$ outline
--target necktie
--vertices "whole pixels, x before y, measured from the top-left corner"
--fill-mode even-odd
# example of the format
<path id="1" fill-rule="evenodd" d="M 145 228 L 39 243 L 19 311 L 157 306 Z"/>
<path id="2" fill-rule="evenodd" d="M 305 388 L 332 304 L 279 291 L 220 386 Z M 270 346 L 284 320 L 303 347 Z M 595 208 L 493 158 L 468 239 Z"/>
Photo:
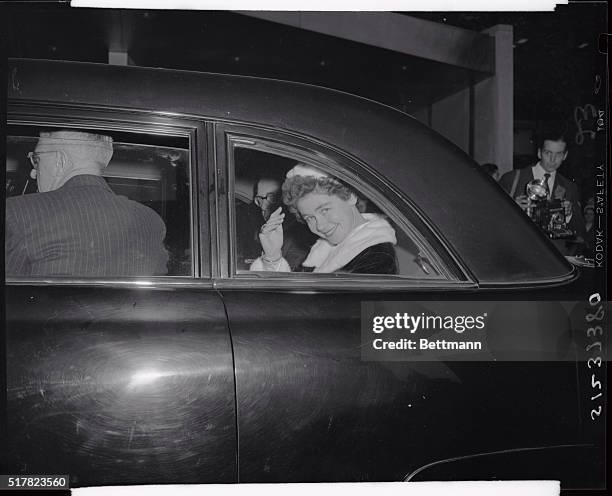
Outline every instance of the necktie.
<path id="1" fill-rule="evenodd" d="M 546 182 L 547 198 L 550 198 L 551 192 L 549 184 L 550 173 L 545 173 L 544 176 L 545 182 Z"/>

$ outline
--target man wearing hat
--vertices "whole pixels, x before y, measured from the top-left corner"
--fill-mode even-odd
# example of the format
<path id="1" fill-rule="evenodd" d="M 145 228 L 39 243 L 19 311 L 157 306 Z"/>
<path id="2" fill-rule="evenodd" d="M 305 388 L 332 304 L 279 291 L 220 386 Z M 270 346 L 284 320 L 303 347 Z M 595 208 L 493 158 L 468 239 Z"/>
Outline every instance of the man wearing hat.
<path id="1" fill-rule="evenodd" d="M 8 198 L 6 202 L 5 267 L 7 276 L 146 276 L 167 274 L 168 255 L 164 247 L 165 227 L 163 221 L 155 211 L 139 203 L 114 194 L 102 176 L 102 172 L 110 161 L 113 153 L 112 138 L 108 136 L 76 131 L 41 132 L 35 151 L 28 154 L 33 167 L 31 175 L 38 183 L 38 193 Z"/>

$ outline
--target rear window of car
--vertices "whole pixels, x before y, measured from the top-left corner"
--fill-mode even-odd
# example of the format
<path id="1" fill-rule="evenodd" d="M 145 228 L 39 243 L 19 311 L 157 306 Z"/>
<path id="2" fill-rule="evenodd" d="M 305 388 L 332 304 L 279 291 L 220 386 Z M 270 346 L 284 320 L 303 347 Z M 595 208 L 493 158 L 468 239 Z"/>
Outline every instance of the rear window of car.
<path id="1" fill-rule="evenodd" d="M 58 270 L 58 264 L 47 263 L 45 257 L 57 256 L 57 252 L 81 249 L 70 246 L 78 235 L 92 238 L 109 239 L 101 231 L 110 227 L 87 225 L 87 220 L 94 217 L 71 211 L 69 203 L 57 210 L 56 217 L 71 218 L 71 234 L 62 238 L 53 238 L 53 233 L 41 234 L 40 219 L 31 216 L 16 224 L 17 230 L 27 226 L 27 235 L 22 232 L 6 232 L 16 240 L 15 250 L 20 250 L 26 260 L 11 269 L 7 264 L 7 276 L 51 277 L 55 275 L 82 277 L 148 275 L 193 276 L 190 190 L 191 192 L 189 138 L 80 128 L 24 126 L 13 125 L 9 128 L 6 140 L 6 192 L 7 202 L 16 197 L 30 197 L 20 203 L 20 217 L 28 215 L 28 206 L 33 204 L 30 195 L 40 195 L 32 158 L 39 141 L 39 135 L 54 136 L 54 132 L 65 131 L 107 136 L 112 140 L 112 158 L 100 175 L 116 197 L 129 200 L 111 204 L 91 205 L 91 209 L 108 209 L 109 216 L 118 204 L 136 212 L 143 225 L 132 225 L 123 236 L 136 242 L 153 239 L 148 230 L 159 229 L 165 233 L 157 246 L 152 249 L 141 249 L 137 256 L 157 256 L 161 260 L 153 273 L 134 273 L 127 262 L 97 268 L 67 261 Z M 108 256 L 122 255 L 121 248 L 108 250 Z M 139 267 L 154 266 L 146 261 L 142 264 L 138 261 Z M 52 247 L 52 243 L 65 243 L 62 247 Z M 77 162 L 79 155 L 67 155 Z M 7 253 L 5 259 L 10 262 L 11 253 Z M 78 172 L 79 164 L 73 164 Z M 51 224 L 56 227 L 65 224 Z M 145 233 L 139 238 L 138 232 Z"/>

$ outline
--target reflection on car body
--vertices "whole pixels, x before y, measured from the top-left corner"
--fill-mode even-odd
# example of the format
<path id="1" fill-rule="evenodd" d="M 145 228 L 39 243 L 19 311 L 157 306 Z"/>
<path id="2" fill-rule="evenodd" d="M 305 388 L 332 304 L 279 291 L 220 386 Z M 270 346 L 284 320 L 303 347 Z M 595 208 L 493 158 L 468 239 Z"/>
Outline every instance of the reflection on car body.
<path id="1" fill-rule="evenodd" d="M 484 178 L 469 157 L 429 129 L 399 111 L 346 94 L 305 85 L 253 78 L 89 64 L 17 60 L 10 61 L 7 156 L 23 158 L 41 127 L 97 131 L 111 135 L 120 146 L 106 177 L 114 191 L 155 208 L 169 229 L 165 242 L 173 256 L 168 276 L 141 278 L 11 278 L 7 280 L 8 473 L 68 473 L 73 486 L 120 484 L 293 481 L 396 481 L 434 462 L 482 453 L 485 464 L 445 462 L 443 470 L 422 470 L 419 477 L 462 479 L 531 477 L 561 479 L 566 486 L 590 483 L 583 466 L 595 458 L 567 445 L 585 445 L 578 400 L 583 379 L 572 362 L 548 363 L 369 362 L 361 360 L 360 319 L 361 301 L 426 301 L 444 296 L 457 300 L 527 299 L 550 300 L 565 298 L 579 275 L 497 186 Z M 250 272 L 244 269 L 236 244 L 237 202 L 249 202 L 255 173 L 239 157 L 263 153 L 287 164 L 304 163 L 320 168 L 362 193 L 372 207 L 390 220 L 397 235 L 398 274 L 323 274 Z M 22 193 L 28 170 L 10 170 L 23 180 L 10 194 Z M 485 455 L 515 449 L 512 459 Z M 506 220 L 503 227 L 492 221 L 492 212 Z"/>

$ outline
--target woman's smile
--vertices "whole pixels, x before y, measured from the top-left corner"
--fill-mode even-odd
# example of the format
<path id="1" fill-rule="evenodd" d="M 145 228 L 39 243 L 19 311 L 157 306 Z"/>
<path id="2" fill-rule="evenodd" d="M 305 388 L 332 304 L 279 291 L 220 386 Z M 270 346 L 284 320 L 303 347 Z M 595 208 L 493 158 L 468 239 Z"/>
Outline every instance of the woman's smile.
<path id="1" fill-rule="evenodd" d="M 297 202 L 297 208 L 302 218 L 307 224 L 309 228 L 313 233 L 326 240 L 331 244 L 336 245 L 342 242 L 356 226 L 365 221 L 358 211 L 355 206 L 356 202 L 356 198 L 350 198 L 346 200 L 334 195 L 313 192 L 305 195 Z"/>
<path id="2" fill-rule="evenodd" d="M 327 238 L 331 236 L 334 232 L 336 229 L 337 225 L 336 225 L 332 227 L 332 228 L 325 231 L 319 231 L 319 232 L 323 237 Z"/>

